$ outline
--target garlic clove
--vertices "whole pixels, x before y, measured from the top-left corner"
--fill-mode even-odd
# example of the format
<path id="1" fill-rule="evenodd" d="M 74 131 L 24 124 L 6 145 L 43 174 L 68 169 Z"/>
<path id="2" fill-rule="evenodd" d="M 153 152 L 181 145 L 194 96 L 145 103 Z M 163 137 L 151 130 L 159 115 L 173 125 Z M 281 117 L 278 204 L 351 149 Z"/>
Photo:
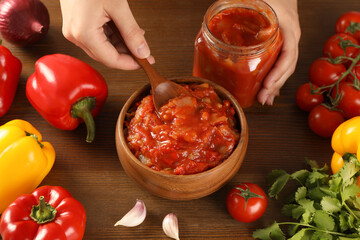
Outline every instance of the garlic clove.
<path id="1" fill-rule="evenodd" d="M 137 198 L 136 203 L 132 209 L 117 222 L 116 222 L 114 226 L 118 226 L 120 225 L 128 227 L 134 227 L 140 225 L 144 220 L 146 216 L 146 207 L 143 201 L 138 199 Z"/>
<path id="2" fill-rule="evenodd" d="M 178 240 L 180 240 L 179 236 L 178 221 L 178 220 L 175 214 L 173 213 L 168 213 L 170 214 L 166 215 L 164 219 L 163 218 L 162 226 L 164 233 L 169 237 Z"/>

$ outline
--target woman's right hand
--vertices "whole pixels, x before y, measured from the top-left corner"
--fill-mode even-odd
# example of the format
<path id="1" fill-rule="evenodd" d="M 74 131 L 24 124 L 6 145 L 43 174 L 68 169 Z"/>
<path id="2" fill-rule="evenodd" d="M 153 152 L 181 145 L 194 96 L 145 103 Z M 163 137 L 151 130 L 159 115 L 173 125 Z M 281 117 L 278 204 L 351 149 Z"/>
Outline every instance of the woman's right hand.
<path id="1" fill-rule="evenodd" d="M 133 70 L 140 67 L 131 55 L 128 50 L 134 55 L 139 58 L 147 58 L 150 63 L 155 63 L 154 59 L 150 54 L 150 50 L 144 36 L 144 32 L 137 23 L 131 11 L 127 0 L 60 0 L 63 22 L 62 30 L 64 37 L 81 48 L 92 58 L 111 68 L 115 68 L 125 70 Z M 123 41 L 119 41 L 108 33 L 108 29 L 104 29 L 104 25 L 111 20 L 114 22 L 122 36 Z"/>
<path id="2" fill-rule="evenodd" d="M 272 105 L 275 97 L 280 94 L 280 89 L 285 83 L 290 76 L 294 73 L 299 53 L 299 44 L 301 32 L 297 7 L 297 0 L 265 0 L 275 11 L 278 15 L 280 30 L 283 36 L 284 42 L 278 59 L 273 68 L 268 74 L 264 80 L 263 87 L 259 92 L 257 98 L 260 103 L 265 104 Z"/>

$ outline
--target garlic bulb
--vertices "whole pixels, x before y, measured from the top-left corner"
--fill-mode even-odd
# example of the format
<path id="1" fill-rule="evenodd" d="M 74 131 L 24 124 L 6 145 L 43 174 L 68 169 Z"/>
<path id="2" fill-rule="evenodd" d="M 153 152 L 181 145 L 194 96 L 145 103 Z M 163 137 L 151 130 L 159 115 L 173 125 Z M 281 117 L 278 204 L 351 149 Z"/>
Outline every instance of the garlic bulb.
<path id="1" fill-rule="evenodd" d="M 179 236 L 178 221 L 178 220 L 175 214 L 173 213 L 168 213 L 170 214 L 166 215 L 164 219 L 163 218 L 162 227 L 164 232 L 167 236 L 176 240 L 180 240 Z"/>
<path id="2" fill-rule="evenodd" d="M 130 227 L 134 227 L 140 225 L 144 220 L 146 216 L 146 209 L 145 205 L 143 201 L 138 199 L 137 198 L 136 203 L 132 209 L 117 222 L 116 222 L 114 226 L 122 225 L 123 226 Z"/>

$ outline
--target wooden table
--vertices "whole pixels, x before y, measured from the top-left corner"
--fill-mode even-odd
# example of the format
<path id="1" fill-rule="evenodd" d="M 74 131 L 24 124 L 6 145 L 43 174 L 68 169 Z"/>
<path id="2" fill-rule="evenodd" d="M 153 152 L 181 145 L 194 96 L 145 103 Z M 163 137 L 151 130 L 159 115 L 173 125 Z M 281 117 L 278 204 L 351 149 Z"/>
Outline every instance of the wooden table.
<path id="1" fill-rule="evenodd" d="M 0 124 L 19 117 L 30 122 L 43 133 L 43 138 L 52 143 L 56 151 L 56 161 L 50 173 L 40 185 L 59 185 L 65 187 L 84 205 L 87 215 L 87 223 L 84 239 L 167 239 L 161 228 L 162 218 L 168 213 L 173 212 L 178 216 L 181 239 L 250 239 L 254 230 L 271 224 L 275 219 L 280 220 L 284 219 L 280 212 L 281 202 L 271 199 L 265 215 L 255 223 L 243 224 L 231 218 L 226 209 L 225 201 L 228 191 L 236 184 L 242 182 L 253 182 L 267 189 L 266 176 L 273 169 L 282 168 L 291 172 L 305 167 L 305 157 L 324 163 L 329 163 L 332 152 L 329 139 L 322 138 L 312 133 L 307 124 L 307 113 L 300 111 L 295 104 L 295 93 L 298 86 L 308 80 L 307 74 L 311 62 L 321 56 L 323 43 L 334 33 L 335 20 L 343 13 L 352 10 L 360 10 L 360 1 L 356 0 L 303 0 L 299 1 L 299 9 L 302 31 L 300 46 L 300 55 L 296 71 L 281 90 L 281 95 L 272 107 L 257 105 L 245 110 L 249 128 L 249 145 L 243 165 L 232 181 L 215 193 L 201 199 L 189 201 L 172 201 L 153 196 L 141 188 L 125 174 L 118 159 L 115 144 L 115 124 L 119 113 L 126 99 L 138 88 L 148 82 L 143 70 L 125 71 L 109 69 L 91 59 L 80 49 L 65 39 L 61 32 L 61 13 L 58 1 L 50 0 L 43 0 L 50 13 L 51 19 L 51 27 L 46 39 L 28 48 L 19 48 L 3 42 L 23 62 L 23 69 L 15 99 L 8 113 L 0 119 Z M 90 145 L 85 142 L 86 130 L 84 124 L 74 131 L 62 131 L 51 126 L 39 115 L 26 98 L 25 89 L 27 78 L 33 73 L 35 61 L 42 56 L 54 53 L 70 54 L 90 64 L 103 75 L 109 85 L 109 96 L 100 114 L 96 119 L 97 132 L 95 141 Z M 130 5 L 139 24 L 145 30 L 148 42 L 157 61 L 154 67 L 166 77 L 188 76 L 192 75 L 193 43 L 205 12 L 213 0 L 180 1 L 170 0 L 136 0 L 130 1 Z M 114 223 L 133 207 L 136 199 L 143 199 L 149 211 L 146 220 L 139 226 L 134 228 L 114 227 Z"/>

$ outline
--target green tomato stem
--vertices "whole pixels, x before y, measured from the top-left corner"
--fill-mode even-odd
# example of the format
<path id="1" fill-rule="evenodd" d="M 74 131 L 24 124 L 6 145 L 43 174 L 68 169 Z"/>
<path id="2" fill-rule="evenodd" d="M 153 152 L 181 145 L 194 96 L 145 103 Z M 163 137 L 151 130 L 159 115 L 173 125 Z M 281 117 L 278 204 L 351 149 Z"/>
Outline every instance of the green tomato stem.
<path id="1" fill-rule="evenodd" d="M 246 210 L 248 201 L 251 198 L 264 198 L 264 197 L 258 194 L 251 192 L 249 188 L 245 183 L 246 189 L 243 189 L 239 187 L 235 187 L 235 189 L 239 190 L 241 192 L 239 193 L 236 192 L 232 194 L 234 194 L 238 195 L 244 198 L 245 202 L 244 210 Z"/>
<path id="2" fill-rule="evenodd" d="M 327 90 L 328 92 L 328 96 L 330 100 L 331 98 L 332 109 L 337 107 L 337 106 L 340 101 L 342 96 L 339 93 L 339 83 L 346 77 L 350 74 L 352 74 L 352 70 L 356 64 L 360 61 L 360 53 L 354 58 L 352 58 L 344 56 L 340 56 L 336 58 L 349 60 L 351 61 L 351 64 L 346 71 L 342 73 L 340 77 L 337 81 L 330 85 L 320 87 L 315 90 L 320 91 Z M 336 88 L 336 94 L 335 98 L 332 98 L 331 96 L 332 90 L 335 86 Z M 328 58 L 328 61 L 332 62 L 335 59 Z M 355 46 L 358 48 L 360 48 L 360 46 L 358 45 L 354 45 Z M 354 77 L 355 81 L 355 83 L 357 79 L 355 75 Z M 351 44 L 352 46 L 353 46 L 353 44 Z M 334 61 L 337 62 L 337 60 Z"/>
<path id="3" fill-rule="evenodd" d="M 328 58 L 326 59 L 332 63 L 336 63 L 340 61 L 338 60 L 348 60 L 352 62 L 350 66 L 349 67 L 336 82 L 330 85 L 322 87 L 317 88 L 320 89 L 331 88 L 334 86 L 340 83 L 342 79 L 348 75 L 356 64 L 359 62 L 360 58 L 360 53 L 354 58 L 353 58 L 345 56 L 340 56 L 334 59 Z M 351 43 L 347 46 L 351 46 L 360 49 L 360 45 L 359 45 Z M 345 54 L 345 51 L 344 52 Z"/>

